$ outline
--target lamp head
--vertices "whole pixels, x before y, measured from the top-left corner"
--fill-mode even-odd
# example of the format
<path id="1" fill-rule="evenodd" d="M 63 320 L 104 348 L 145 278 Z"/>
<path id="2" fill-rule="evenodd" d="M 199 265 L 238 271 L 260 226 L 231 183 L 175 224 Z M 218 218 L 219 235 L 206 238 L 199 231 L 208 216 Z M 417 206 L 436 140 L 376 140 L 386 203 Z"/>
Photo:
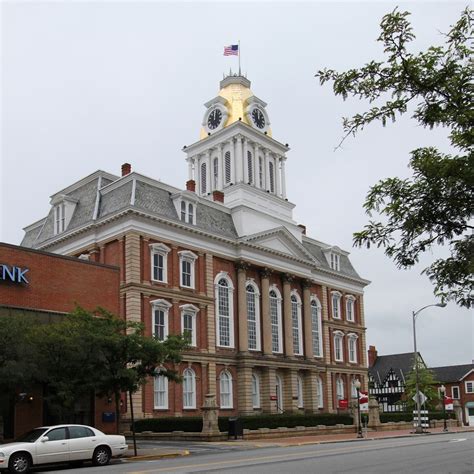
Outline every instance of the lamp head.
<path id="1" fill-rule="evenodd" d="M 446 387 L 443 385 L 441 385 L 439 389 L 442 394 L 444 394 L 446 391 Z"/>
<path id="2" fill-rule="evenodd" d="M 361 387 L 361 383 L 359 379 L 355 379 L 354 384 L 354 385 L 356 389 L 360 389 Z"/>
<path id="3" fill-rule="evenodd" d="M 447 306 L 447 303 L 443 301 L 440 303 L 436 304 L 436 306 L 443 308 Z"/>

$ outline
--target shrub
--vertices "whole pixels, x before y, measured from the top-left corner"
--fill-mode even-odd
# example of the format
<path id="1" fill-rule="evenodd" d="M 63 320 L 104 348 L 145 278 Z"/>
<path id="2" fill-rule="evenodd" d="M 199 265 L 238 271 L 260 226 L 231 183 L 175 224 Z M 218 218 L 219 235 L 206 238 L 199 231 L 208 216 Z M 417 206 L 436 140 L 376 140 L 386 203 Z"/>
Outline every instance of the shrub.
<path id="1" fill-rule="evenodd" d="M 177 431 L 192 432 L 202 432 L 202 417 L 163 417 L 161 418 L 152 418 L 142 419 L 135 421 L 135 431 L 138 432 L 149 431 L 157 433 Z"/>
<path id="2" fill-rule="evenodd" d="M 380 413 L 380 420 L 382 423 L 393 422 L 402 422 L 400 421 L 409 422 L 413 422 L 413 413 L 409 412 L 393 412 L 391 413 Z M 428 418 L 431 420 L 438 420 L 443 419 L 443 412 L 435 411 L 428 411 Z M 446 419 L 454 419 L 455 417 L 454 413 L 446 412 Z"/>

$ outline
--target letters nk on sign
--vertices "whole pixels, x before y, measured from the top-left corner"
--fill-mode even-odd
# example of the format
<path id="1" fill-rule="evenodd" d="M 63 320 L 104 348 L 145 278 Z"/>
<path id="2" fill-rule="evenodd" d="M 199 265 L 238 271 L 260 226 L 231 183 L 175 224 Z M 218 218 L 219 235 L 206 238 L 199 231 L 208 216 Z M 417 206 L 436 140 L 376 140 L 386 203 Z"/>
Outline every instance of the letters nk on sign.
<path id="1" fill-rule="evenodd" d="M 10 281 L 14 283 L 20 283 L 30 284 L 26 277 L 26 273 L 30 270 L 27 268 L 22 268 L 15 266 L 9 266 L 5 264 L 0 264 L 0 280 L 6 281 Z"/>

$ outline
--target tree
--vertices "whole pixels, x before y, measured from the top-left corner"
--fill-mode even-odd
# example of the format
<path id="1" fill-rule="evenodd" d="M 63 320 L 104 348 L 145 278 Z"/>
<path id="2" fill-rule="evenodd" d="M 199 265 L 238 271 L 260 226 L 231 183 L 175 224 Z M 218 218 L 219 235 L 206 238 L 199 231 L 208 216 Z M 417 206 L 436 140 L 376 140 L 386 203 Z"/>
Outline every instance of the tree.
<path id="1" fill-rule="evenodd" d="M 419 389 L 427 398 L 426 406 L 430 410 L 435 410 L 440 400 L 436 387 L 438 383 L 435 378 L 434 373 L 428 368 L 425 365 L 419 358 L 418 361 L 418 373 Z M 416 373 L 414 369 L 408 373 L 408 375 L 405 381 L 405 401 L 408 411 L 412 411 L 417 407 L 413 399 L 416 393 Z"/>
<path id="2" fill-rule="evenodd" d="M 330 69 L 321 70 L 316 74 L 321 84 L 333 81 L 333 92 L 345 100 L 350 96 L 381 102 L 365 112 L 343 120 L 344 136 L 341 143 L 350 135 L 355 135 L 370 123 L 378 121 L 383 125 L 410 111 L 411 117 L 423 126 L 428 128 L 443 127 L 448 129 L 452 148 L 448 154 L 430 146 L 412 150 L 409 164 L 413 171 L 412 179 L 389 178 L 381 181 L 369 190 L 364 206 L 369 217 L 378 212 L 381 220 L 370 220 L 363 230 L 354 234 L 354 245 L 383 247 L 387 256 L 393 259 L 399 268 L 410 268 L 418 262 L 421 254 L 438 245 L 447 245 L 450 257 L 437 259 L 423 271 L 433 283 L 436 295 L 468 308 L 474 304 L 474 241 L 472 219 L 474 212 L 474 166 L 473 147 L 474 101 L 472 49 L 473 31 L 473 10 L 466 8 L 457 22 L 445 36 L 445 45 L 429 47 L 425 52 L 411 53 L 408 49 L 415 36 L 408 20 L 409 13 L 396 10 L 382 18 L 379 40 L 383 44 L 386 60 L 381 62 L 372 61 L 359 69 L 353 69 L 340 73 Z"/>

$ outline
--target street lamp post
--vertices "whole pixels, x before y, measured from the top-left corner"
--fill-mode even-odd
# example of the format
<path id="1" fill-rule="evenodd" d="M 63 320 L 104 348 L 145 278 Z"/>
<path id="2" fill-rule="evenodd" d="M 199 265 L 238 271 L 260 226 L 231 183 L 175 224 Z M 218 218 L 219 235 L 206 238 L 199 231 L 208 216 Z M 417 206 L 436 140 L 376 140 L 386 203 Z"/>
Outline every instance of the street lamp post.
<path id="1" fill-rule="evenodd" d="M 443 385 L 441 385 L 440 390 L 441 396 L 442 398 L 443 414 L 444 427 L 443 430 L 444 432 L 448 432 L 446 417 L 446 413 L 445 398 L 446 387 Z"/>
<path id="2" fill-rule="evenodd" d="M 413 325 L 414 352 L 415 375 L 416 387 L 416 392 L 415 399 L 416 397 L 417 414 L 418 418 L 415 433 L 419 434 L 423 433 L 423 429 L 421 419 L 421 407 L 419 389 L 419 379 L 418 356 L 416 340 L 416 319 L 417 315 L 427 308 L 432 307 L 446 307 L 445 301 L 440 303 L 428 305 L 423 307 L 417 311 L 412 313 Z"/>
<path id="3" fill-rule="evenodd" d="M 357 395 L 357 411 L 358 427 L 358 431 L 357 438 L 363 438 L 361 423 L 360 401 L 360 393 L 361 383 L 359 379 L 354 380 L 354 385 L 356 389 Z"/>

